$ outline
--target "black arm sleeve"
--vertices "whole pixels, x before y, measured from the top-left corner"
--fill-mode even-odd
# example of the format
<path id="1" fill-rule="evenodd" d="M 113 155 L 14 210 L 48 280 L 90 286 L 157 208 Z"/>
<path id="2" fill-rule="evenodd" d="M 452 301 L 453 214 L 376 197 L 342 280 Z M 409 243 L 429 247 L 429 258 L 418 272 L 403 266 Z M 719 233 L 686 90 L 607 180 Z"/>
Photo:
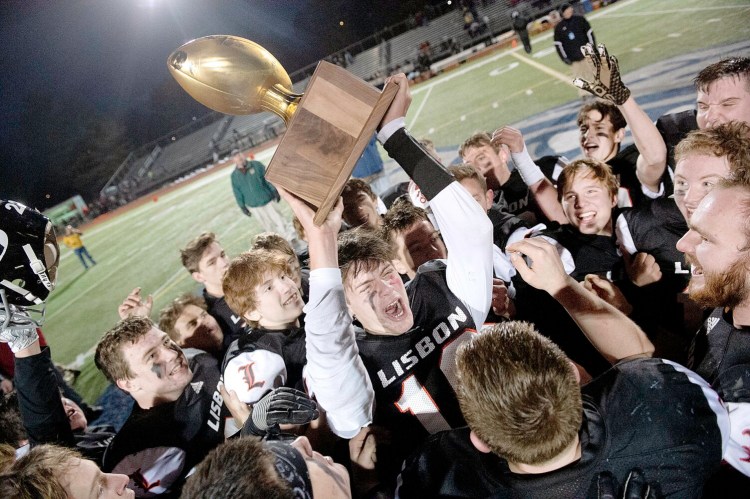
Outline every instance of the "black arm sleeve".
<path id="1" fill-rule="evenodd" d="M 397 162 L 417 185 L 428 200 L 432 199 L 455 179 L 439 162 L 423 149 L 421 145 L 403 127 L 394 133 L 383 145 L 389 156 Z"/>
<path id="2" fill-rule="evenodd" d="M 43 347 L 41 354 L 23 358 L 16 358 L 15 365 L 15 382 L 18 395 L 19 407 L 22 415 L 23 423 L 32 446 L 45 443 L 56 444 L 75 448 L 76 443 L 62 404 L 54 366 L 51 360 L 49 347 Z"/>

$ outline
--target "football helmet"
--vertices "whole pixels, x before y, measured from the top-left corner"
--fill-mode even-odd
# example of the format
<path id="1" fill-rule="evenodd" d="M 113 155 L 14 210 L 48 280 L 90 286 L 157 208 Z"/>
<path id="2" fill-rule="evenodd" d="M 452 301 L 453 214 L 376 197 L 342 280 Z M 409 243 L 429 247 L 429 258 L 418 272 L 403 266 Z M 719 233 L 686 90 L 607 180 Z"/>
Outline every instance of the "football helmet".
<path id="1" fill-rule="evenodd" d="M 15 201 L 0 200 L 0 293 L 2 297 L 2 308 L 0 314 L 5 322 L 27 308 L 42 305 L 55 286 L 57 267 L 59 263 L 59 250 L 53 226 L 49 219 L 37 211 Z"/>

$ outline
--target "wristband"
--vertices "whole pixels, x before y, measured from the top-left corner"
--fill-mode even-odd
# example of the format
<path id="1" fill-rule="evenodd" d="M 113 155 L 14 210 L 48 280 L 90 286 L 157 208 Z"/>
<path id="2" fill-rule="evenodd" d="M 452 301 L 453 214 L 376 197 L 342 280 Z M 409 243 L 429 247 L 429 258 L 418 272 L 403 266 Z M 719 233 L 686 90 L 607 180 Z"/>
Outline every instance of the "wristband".
<path id="1" fill-rule="evenodd" d="M 542 170 L 534 163 L 529 154 L 525 145 L 524 148 L 520 153 L 515 153 L 511 152 L 511 156 L 516 168 L 527 186 L 531 186 L 542 180 L 544 177 Z"/>

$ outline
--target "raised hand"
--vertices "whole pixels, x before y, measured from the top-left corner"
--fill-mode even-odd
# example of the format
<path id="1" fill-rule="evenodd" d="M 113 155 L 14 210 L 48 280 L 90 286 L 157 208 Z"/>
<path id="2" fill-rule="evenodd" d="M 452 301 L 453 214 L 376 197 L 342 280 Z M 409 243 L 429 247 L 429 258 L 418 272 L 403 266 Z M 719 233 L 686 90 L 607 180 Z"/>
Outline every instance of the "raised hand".
<path id="1" fill-rule="evenodd" d="M 118 314 L 121 319 L 125 319 L 132 316 L 149 317 L 153 306 L 153 298 L 150 294 L 144 301 L 141 296 L 141 288 L 136 286 L 120 305 L 118 308 Z"/>
<path id="2" fill-rule="evenodd" d="M 350 458 L 353 463 L 366 470 L 374 470 L 377 461 L 376 448 L 376 437 L 372 427 L 365 427 L 354 437 L 349 442 Z"/>
<path id="3" fill-rule="evenodd" d="M 537 237 L 524 239 L 508 246 L 506 250 L 510 257 L 512 263 L 525 282 L 538 289 L 543 290 L 554 296 L 559 291 L 569 285 L 572 280 L 566 272 L 556 247 L 543 239 Z"/>
<path id="4" fill-rule="evenodd" d="M 591 65 L 594 76 L 594 81 L 590 82 L 581 78 L 577 78 L 572 82 L 575 86 L 591 93 L 600 98 L 608 100 L 616 105 L 622 105 L 630 98 L 631 91 L 622 83 L 618 62 L 615 56 L 610 56 L 603 44 L 598 44 L 595 51 L 590 43 L 580 47 L 586 62 Z"/>
<path id="5" fill-rule="evenodd" d="M 492 310 L 496 315 L 508 317 L 509 311 L 509 304 L 510 302 L 507 288 L 502 280 L 497 278 L 493 278 L 492 295 Z"/>
<path id="6" fill-rule="evenodd" d="M 395 119 L 405 117 L 407 111 L 411 103 L 412 98 L 408 79 L 404 73 L 399 73 L 388 78 L 385 82 L 386 86 L 391 85 L 396 85 L 398 89 L 395 97 L 382 119 L 378 129 Z"/>
<path id="7" fill-rule="evenodd" d="M 253 405 L 248 417 L 247 413 L 236 403 L 238 399 L 233 391 L 227 393 L 230 397 L 227 406 L 237 422 L 238 417 L 244 417 L 243 430 L 258 436 L 264 436 L 270 431 L 278 432 L 280 425 L 285 424 L 300 425 L 305 424 L 319 417 L 319 413 L 316 402 L 312 400 L 303 392 L 287 387 L 281 387 L 271 391 Z M 222 387 L 222 397 L 227 390 Z M 234 411 L 230 403 L 235 407 Z"/>
<path id="8" fill-rule="evenodd" d="M 493 146 L 498 147 L 502 145 L 507 145 L 511 153 L 519 153 L 523 151 L 525 145 L 522 133 L 518 129 L 508 126 L 504 126 L 498 129 L 493 132 L 491 142 Z"/>
<path id="9" fill-rule="evenodd" d="M 584 288 L 596 296 L 607 302 L 628 316 L 632 312 L 633 308 L 617 286 L 611 282 L 594 274 L 587 274 L 583 283 Z"/>
<path id="10" fill-rule="evenodd" d="M 628 277 L 635 285 L 640 287 L 657 282 L 661 279 L 662 273 L 658 264 L 653 256 L 647 253 L 639 252 L 631 256 L 625 249 L 621 247 L 626 271 Z"/>

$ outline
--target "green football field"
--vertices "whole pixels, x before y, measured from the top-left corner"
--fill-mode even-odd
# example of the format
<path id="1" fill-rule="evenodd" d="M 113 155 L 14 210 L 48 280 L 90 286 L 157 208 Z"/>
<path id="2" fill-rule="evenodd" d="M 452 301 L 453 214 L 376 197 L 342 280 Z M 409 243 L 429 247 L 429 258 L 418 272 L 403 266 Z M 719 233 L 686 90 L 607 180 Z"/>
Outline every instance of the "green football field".
<path id="1" fill-rule="evenodd" d="M 80 366 L 82 373 L 75 386 L 92 403 L 107 385 L 93 365 L 91 353 L 100 336 L 117 321 L 117 306 L 134 287 L 141 286 L 144 293 L 154 295 L 154 319 L 159 309 L 181 293 L 201 290 L 179 262 L 179 248 L 203 230 L 214 231 L 229 255 L 234 256 L 248 248 L 253 235 L 260 230 L 255 221 L 242 215 L 234 202 L 229 181 L 230 167 L 217 169 L 117 216 L 84 229 L 84 243 L 99 264 L 85 272 L 71 251 L 63 249 L 57 287 L 48 303 L 44 332 L 57 363 Z M 556 56 L 549 31 L 532 38 L 535 57 L 529 57 L 519 48 L 494 52 L 412 88 L 413 102 L 406 122 L 415 136 L 431 138 L 438 147 L 455 147 L 474 131 L 513 123 L 578 98 L 575 89 L 569 85 L 568 68 Z M 587 16 L 597 36 L 620 61 L 623 73 L 676 56 L 707 48 L 750 39 L 750 2 L 746 0 L 622 0 Z M 270 159 L 273 151 L 269 150 L 255 156 L 266 164 Z"/>

